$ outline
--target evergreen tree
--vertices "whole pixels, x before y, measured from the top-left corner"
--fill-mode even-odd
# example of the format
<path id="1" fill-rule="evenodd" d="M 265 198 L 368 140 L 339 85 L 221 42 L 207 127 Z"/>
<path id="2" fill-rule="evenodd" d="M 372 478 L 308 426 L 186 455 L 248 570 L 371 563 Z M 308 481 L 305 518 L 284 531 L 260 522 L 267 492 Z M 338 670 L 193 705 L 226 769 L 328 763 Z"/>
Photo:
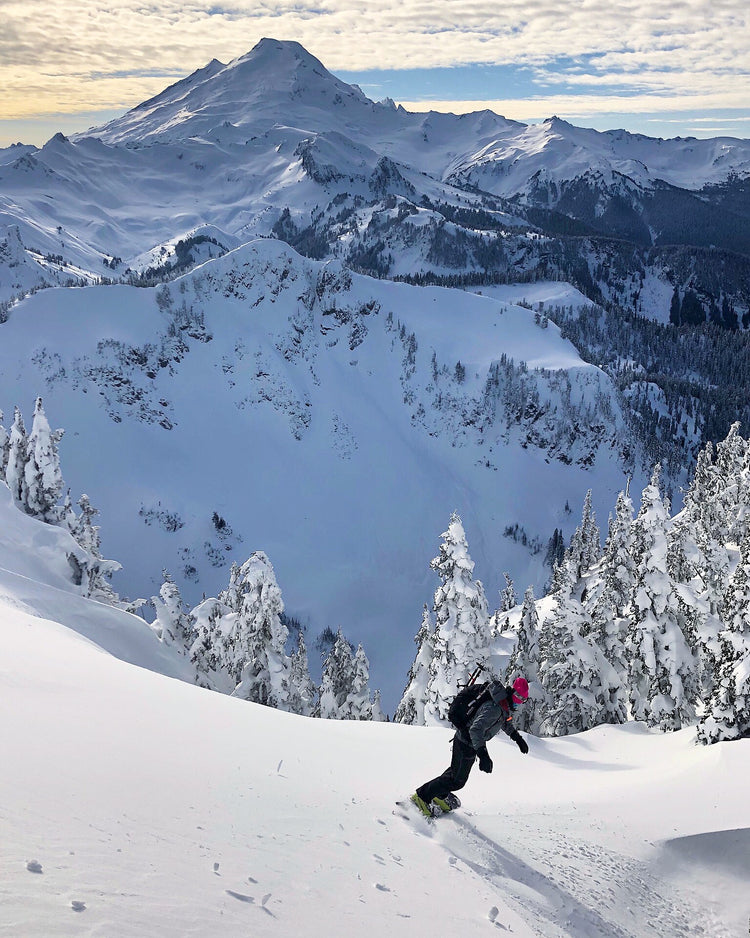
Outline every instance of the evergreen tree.
<path id="1" fill-rule="evenodd" d="M 174 646 L 181 651 L 187 649 L 193 640 L 193 627 L 194 623 L 184 604 L 178 587 L 167 571 L 163 571 L 163 583 L 160 589 L 158 597 L 153 597 L 152 602 L 155 608 L 156 614 L 155 626 L 162 641 L 166 644 Z"/>
<path id="2" fill-rule="evenodd" d="M 561 529 L 555 528 L 553 534 L 548 543 L 547 550 L 545 556 L 545 564 L 553 570 L 562 563 L 565 553 L 565 541 L 563 533 Z"/>
<path id="3" fill-rule="evenodd" d="M 301 628 L 298 634 L 298 647 L 291 657 L 290 676 L 290 708 L 292 712 L 305 716 L 311 716 L 315 708 L 316 688 L 310 676 L 308 656 L 303 633 Z"/>
<path id="4" fill-rule="evenodd" d="M 433 608 L 436 616 L 433 660 L 430 664 L 425 717 L 427 723 L 443 719 L 447 716 L 447 709 L 459 686 L 465 683 L 477 664 L 484 662 L 489 654 L 492 639 L 486 598 L 481 582 L 473 579 L 474 562 L 470 558 L 465 534 L 460 517 L 454 512 L 447 531 L 443 533 L 439 554 L 430 565 L 440 576 L 441 584 L 436 591 Z"/>
<path id="5" fill-rule="evenodd" d="M 674 325 L 680 326 L 681 322 L 681 302 L 678 288 L 675 287 L 670 304 L 669 321 Z"/>
<path id="6" fill-rule="evenodd" d="M 607 720 L 608 710 L 602 686 L 602 670 L 608 667 L 601 651 L 595 647 L 590 638 L 590 621 L 580 602 L 574 597 L 570 582 L 558 592 L 556 608 L 542 628 L 539 645 L 540 649 L 539 680 L 544 692 L 544 701 L 541 716 L 541 730 L 544 734 L 558 736 L 586 730 Z"/>
<path id="7" fill-rule="evenodd" d="M 695 292 L 690 289 L 685 292 L 682 301 L 680 311 L 680 320 L 681 324 L 690 325 L 700 325 L 706 321 L 706 314 L 704 308 Z"/>
<path id="8" fill-rule="evenodd" d="M 14 412 L 14 421 L 9 435 L 7 460 L 5 472 L 5 479 L 15 503 L 25 511 L 28 503 L 28 496 L 25 471 L 28 454 L 28 447 L 27 436 L 22 416 L 17 406 Z"/>
<path id="9" fill-rule="evenodd" d="M 375 690 L 373 697 L 373 701 L 371 711 L 371 720 L 374 722 L 387 722 L 388 718 L 383 710 L 382 705 L 381 694 L 379 690 Z"/>
<path id="10" fill-rule="evenodd" d="M 405 689 L 394 716 L 394 722 L 416 725 L 425 725 L 425 707 L 427 699 L 427 686 L 429 678 L 429 668 L 434 654 L 433 631 L 429 608 L 425 605 L 423 611 L 423 616 L 420 628 L 414 640 L 417 647 L 417 653 L 408 675 Z"/>
<path id="11" fill-rule="evenodd" d="M 750 736 L 750 536 L 742 542 L 739 562 L 731 579 L 723 601 L 721 617 L 724 627 L 719 635 L 720 653 L 716 658 L 713 692 L 698 726 L 698 739 L 705 744 Z"/>
<path id="12" fill-rule="evenodd" d="M 341 719 L 358 720 L 372 720 L 372 704 L 369 686 L 369 661 L 360 643 L 354 656 L 353 663 L 351 687 L 340 709 Z"/>
<path id="13" fill-rule="evenodd" d="M 675 614 L 676 601 L 667 572 L 667 528 L 669 520 L 668 510 L 659 490 L 660 467 L 656 466 L 650 483 L 643 492 L 641 508 L 633 527 L 633 551 L 636 564 L 636 577 L 633 616 L 627 638 L 627 655 L 629 667 L 629 693 L 633 717 L 665 730 L 675 730 L 692 720 L 699 687 L 699 665 L 697 656 L 688 644 Z"/>
<path id="14" fill-rule="evenodd" d="M 99 528 L 93 521 L 100 512 L 92 506 L 87 495 L 82 494 L 78 503 L 82 513 L 76 518 L 71 531 L 72 536 L 84 553 L 69 553 L 68 560 L 73 571 L 74 582 L 82 587 L 83 595 L 110 604 L 116 604 L 120 601 L 109 581 L 111 575 L 122 567 L 118 562 L 103 559 L 101 554 Z"/>
<path id="15" fill-rule="evenodd" d="M 352 688 L 354 677 L 354 660 L 350 644 L 339 627 L 334 644 L 323 664 L 319 703 L 317 715 L 324 719 L 344 719 L 343 707 Z"/>
<path id="16" fill-rule="evenodd" d="M 36 399 L 31 433 L 27 440 L 27 460 L 25 465 L 26 509 L 28 513 L 48 523 L 56 523 L 59 519 L 60 513 L 57 503 L 63 488 L 63 482 L 59 458 L 58 445 L 63 434 L 62 430 L 52 431 L 47 420 L 42 403 L 42 397 Z"/>
<path id="17" fill-rule="evenodd" d="M 632 500 L 622 491 L 618 496 L 614 518 L 610 518 L 609 529 L 601 562 L 587 585 L 588 598 L 586 606 L 591 616 L 591 641 L 603 654 L 609 668 L 602 667 L 601 679 L 607 715 L 603 722 L 622 723 L 627 720 L 628 700 L 627 696 L 628 666 L 625 654 L 625 645 L 633 597 L 636 572 L 632 552 L 632 529 L 633 517 Z"/>
<path id="18" fill-rule="evenodd" d="M 502 613 L 507 612 L 514 608 L 517 604 L 517 600 L 514 587 L 513 581 L 508 572 L 504 572 L 504 577 L 506 585 L 500 594 L 500 604 L 499 611 Z"/>
<path id="19" fill-rule="evenodd" d="M 520 617 L 516 631 L 516 642 L 510 655 L 505 676 L 506 684 L 511 685 L 518 676 L 524 676 L 529 684 L 529 699 L 516 714 L 514 721 L 520 731 L 539 732 L 539 714 L 542 709 L 543 693 L 539 678 L 540 651 L 539 647 L 540 627 L 533 587 L 529 586 L 525 593 Z"/>
<path id="20" fill-rule="evenodd" d="M 282 619 L 283 601 L 271 563 L 265 553 L 256 550 L 241 566 L 234 565 L 230 574 L 230 586 L 219 598 L 236 615 L 229 634 L 227 665 L 231 674 L 237 682 L 235 695 L 249 701 L 284 710 L 290 709 L 290 660 L 285 652 L 288 630 Z"/>
<path id="21" fill-rule="evenodd" d="M 576 528 L 565 556 L 564 562 L 569 568 L 574 584 L 581 580 L 585 573 L 598 561 L 601 550 L 600 541 L 600 535 L 592 507 L 592 493 L 589 489 L 585 497 L 580 525 Z"/>
<path id="22" fill-rule="evenodd" d="M 0 409 L 0 481 L 5 481 L 5 477 L 9 453 L 9 435 L 3 424 L 3 413 Z"/>
<path id="23" fill-rule="evenodd" d="M 203 601 L 190 612 L 190 617 L 193 622 L 192 641 L 188 650 L 190 659 L 195 668 L 195 682 L 200 686 L 226 693 L 230 693 L 237 684 L 230 676 L 227 664 L 227 637 L 224 627 L 229 615 L 235 616 L 227 606 L 217 598 L 211 598 Z"/>

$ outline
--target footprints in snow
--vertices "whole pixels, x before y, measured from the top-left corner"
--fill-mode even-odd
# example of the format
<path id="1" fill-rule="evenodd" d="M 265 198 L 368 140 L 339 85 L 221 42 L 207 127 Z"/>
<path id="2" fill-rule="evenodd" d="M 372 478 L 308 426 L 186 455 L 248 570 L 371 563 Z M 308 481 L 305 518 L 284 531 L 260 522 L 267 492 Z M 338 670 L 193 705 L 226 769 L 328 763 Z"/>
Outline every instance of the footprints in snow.
<path id="1" fill-rule="evenodd" d="M 270 916 L 275 917 L 273 913 L 267 907 L 267 903 L 271 897 L 272 893 L 267 893 L 261 900 L 260 906 L 256 904 L 255 897 L 227 889 L 225 891 L 227 895 L 241 902 L 254 905 Z"/>
<path id="2" fill-rule="evenodd" d="M 272 893 L 266 893 L 262 898 L 259 905 L 257 904 L 254 896 L 236 891 L 231 889 L 226 889 L 224 893 L 238 901 L 255 906 L 267 914 L 272 917 L 276 917 L 271 910 L 267 908 L 267 902 L 272 898 Z M 219 862 L 213 862 L 213 873 L 217 876 L 221 876 Z M 257 885 L 259 881 L 251 876 L 247 876 L 247 882 Z"/>
<path id="3" fill-rule="evenodd" d="M 26 862 L 26 869 L 30 872 L 36 874 L 43 874 L 43 869 L 42 865 L 38 860 L 34 859 Z M 82 912 L 86 910 L 86 905 L 83 901 L 77 900 L 72 900 L 70 904 L 72 910 L 76 912 Z"/>

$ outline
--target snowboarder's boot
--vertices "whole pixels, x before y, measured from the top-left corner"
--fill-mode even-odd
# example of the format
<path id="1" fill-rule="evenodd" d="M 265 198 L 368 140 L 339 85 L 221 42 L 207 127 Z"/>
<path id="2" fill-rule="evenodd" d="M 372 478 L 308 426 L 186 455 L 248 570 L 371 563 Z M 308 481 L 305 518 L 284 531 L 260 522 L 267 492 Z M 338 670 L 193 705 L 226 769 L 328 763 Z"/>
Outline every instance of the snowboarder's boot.
<path id="1" fill-rule="evenodd" d="M 439 806 L 433 802 L 429 804 L 426 802 L 415 792 L 410 799 L 411 801 L 425 817 L 430 818 L 439 816 L 442 812 Z"/>
<path id="2" fill-rule="evenodd" d="M 459 798 L 452 793 L 447 793 L 446 795 L 439 797 L 435 797 L 431 800 L 433 805 L 437 805 L 441 812 L 442 813 L 447 813 L 461 806 L 461 802 Z"/>

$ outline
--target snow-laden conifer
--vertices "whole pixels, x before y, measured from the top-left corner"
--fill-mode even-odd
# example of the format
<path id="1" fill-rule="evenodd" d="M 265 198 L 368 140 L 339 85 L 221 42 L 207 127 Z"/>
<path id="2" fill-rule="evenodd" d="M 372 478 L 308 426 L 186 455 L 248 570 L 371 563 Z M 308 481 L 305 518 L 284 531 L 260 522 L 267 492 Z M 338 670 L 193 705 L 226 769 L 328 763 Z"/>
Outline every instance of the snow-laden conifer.
<path id="1" fill-rule="evenodd" d="M 316 689 L 309 672 L 309 664 L 308 655 L 303 632 L 299 630 L 297 648 L 291 656 L 290 671 L 290 711 L 305 716 L 311 716 L 315 707 Z"/>
<path id="2" fill-rule="evenodd" d="M 226 604 L 215 598 L 208 598 L 191 610 L 190 616 L 193 623 L 192 632 L 192 640 L 188 650 L 190 659 L 195 668 L 195 682 L 200 686 L 226 693 L 232 691 L 236 684 L 230 675 L 227 665 L 227 637 L 224 626 L 230 615 L 234 615 Z"/>
<path id="3" fill-rule="evenodd" d="M 724 627 L 719 636 L 720 649 L 715 664 L 715 674 L 712 693 L 698 727 L 698 739 L 705 744 L 750 736 L 750 535 L 743 540 L 739 562 L 730 581 L 722 605 L 721 617 Z"/>
<path id="4" fill-rule="evenodd" d="M 14 409 L 14 420 L 9 434 L 7 462 L 5 472 L 5 479 L 15 503 L 25 511 L 27 503 L 27 488 L 25 471 L 28 454 L 28 444 L 26 431 L 22 415 L 18 407 Z"/>
<path id="5" fill-rule="evenodd" d="M 63 489 L 63 481 L 60 465 L 58 446 L 63 434 L 62 430 L 52 431 L 43 408 L 42 397 L 36 399 L 31 432 L 28 436 L 26 445 L 27 457 L 25 466 L 26 512 L 48 523 L 56 523 L 59 518 L 58 500 Z"/>
<path id="6" fill-rule="evenodd" d="M 508 661 L 505 678 L 509 685 L 519 676 L 525 677 L 529 684 L 529 699 L 516 713 L 514 721 L 520 731 L 539 732 L 539 714 L 542 708 L 543 692 L 539 679 L 540 652 L 539 647 L 540 627 L 533 587 L 529 586 L 525 593 L 520 617 L 516 629 L 516 641 Z"/>
<path id="7" fill-rule="evenodd" d="M 587 585 L 586 608 L 591 612 L 591 640 L 603 653 L 612 671 L 602 670 L 602 682 L 608 713 L 605 722 L 621 723 L 626 721 L 628 708 L 627 685 L 628 666 L 625 654 L 625 644 L 632 607 L 636 571 L 632 553 L 632 534 L 633 514 L 632 501 L 626 493 L 620 492 L 617 499 L 614 517 L 610 518 L 609 529 L 602 557 Z"/>
<path id="8" fill-rule="evenodd" d="M 425 725 L 425 707 L 427 699 L 427 686 L 429 678 L 429 668 L 434 654 L 432 621 L 429 609 L 425 604 L 423 611 L 423 616 L 421 625 L 414 640 L 417 647 L 417 653 L 408 675 L 405 689 L 394 716 L 394 722 L 398 722 L 413 725 Z"/>
<path id="9" fill-rule="evenodd" d="M 288 630 L 282 619 L 283 602 L 272 565 L 264 552 L 256 551 L 240 566 L 234 565 L 230 574 L 230 587 L 218 598 L 231 609 L 235 617 L 230 629 L 227 645 L 227 663 L 229 671 L 236 681 L 235 695 L 243 699 L 284 710 L 289 710 L 290 678 L 290 661 L 285 651 Z"/>
<path id="10" fill-rule="evenodd" d="M 460 685 L 465 684 L 476 665 L 485 661 L 490 651 L 492 638 L 486 599 L 481 581 L 473 579 L 474 563 L 471 559 L 462 522 L 458 514 L 453 513 L 447 531 L 443 532 L 439 555 L 430 563 L 441 579 L 441 584 L 436 591 L 433 606 L 436 619 L 433 659 L 430 666 L 425 717 L 427 723 L 444 719 L 450 702 Z"/>
<path id="11" fill-rule="evenodd" d="M 577 583 L 587 571 L 591 569 L 598 560 L 601 552 L 600 533 L 592 507 L 592 491 L 588 490 L 583 504 L 581 522 L 573 534 L 570 545 L 565 555 L 564 562 L 570 570 L 573 584 Z"/>
<path id="12" fill-rule="evenodd" d="M 5 474 L 8 461 L 9 445 L 9 435 L 3 424 L 3 413 L 0 408 L 0 481 L 5 481 Z"/>
<path id="13" fill-rule="evenodd" d="M 119 598 L 111 586 L 110 579 L 115 572 L 121 569 L 121 565 L 117 561 L 107 560 L 102 557 L 99 527 L 93 521 L 100 512 L 91 505 L 89 497 L 83 493 L 78 502 L 81 513 L 76 518 L 71 531 L 73 537 L 82 550 L 70 553 L 67 557 L 72 569 L 74 582 L 81 587 L 82 595 L 113 605 L 119 604 Z"/>
<path id="14" fill-rule="evenodd" d="M 152 598 L 152 603 L 155 609 L 156 617 L 153 626 L 164 643 L 175 647 L 179 652 L 184 652 L 193 638 L 193 630 L 194 622 L 184 604 L 179 588 L 167 571 L 163 571 L 163 583 L 157 596 Z"/>
<path id="15" fill-rule="evenodd" d="M 633 549 L 636 571 L 633 614 L 627 637 L 628 681 L 632 717 L 665 730 L 675 730 L 692 720 L 699 686 L 699 665 L 697 654 L 690 648 L 676 615 L 676 601 L 667 572 L 667 530 L 669 522 L 669 512 L 659 490 L 660 467 L 657 466 L 642 496 L 641 508 L 633 526 Z"/>
<path id="16" fill-rule="evenodd" d="M 506 584 L 500 594 L 500 600 L 499 613 L 507 612 L 514 608 L 518 604 L 513 581 L 508 572 L 504 572 L 504 578 Z"/>
<path id="17" fill-rule="evenodd" d="M 539 714 L 541 732 L 546 735 L 558 736 L 589 729 L 607 720 L 607 709 L 602 683 L 602 671 L 609 668 L 602 652 L 593 643 L 590 638 L 591 622 L 580 602 L 573 593 L 573 584 L 570 579 L 558 590 L 556 608 L 543 624 L 539 641 L 539 679 L 544 695 Z"/>
<path id="18" fill-rule="evenodd" d="M 354 676 L 354 660 L 350 644 L 339 628 L 334 643 L 323 664 L 319 702 L 316 715 L 324 719 L 343 719 L 343 707 L 352 687 Z"/>
<path id="19" fill-rule="evenodd" d="M 372 716 L 372 703 L 369 685 L 369 661 L 361 644 L 359 644 L 353 660 L 352 679 L 350 689 L 340 709 L 341 718 L 351 720 L 370 720 Z"/>
<path id="20" fill-rule="evenodd" d="M 371 720 L 374 722 L 387 722 L 387 716 L 384 711 L 382 706 L 381 691 L 376 689 L 373 695 L 373 700 L 371 710 Z"/>

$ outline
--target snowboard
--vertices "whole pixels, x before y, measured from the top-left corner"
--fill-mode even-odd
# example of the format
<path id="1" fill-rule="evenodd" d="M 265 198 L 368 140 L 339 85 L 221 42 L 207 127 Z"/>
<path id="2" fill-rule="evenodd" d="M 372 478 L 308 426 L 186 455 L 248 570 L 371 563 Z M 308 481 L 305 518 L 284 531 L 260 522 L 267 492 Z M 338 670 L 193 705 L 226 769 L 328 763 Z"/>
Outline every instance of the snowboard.
<path id="1" fill-rule="evenodd" d="M 427 823 L 433 824 L 438 818 L 451 813 L 456 808 L 460 807 L 461 802 L 455 795 L 451 795 L 447 800 L 453 805 L 448 810 L 444 810 L 433 804 L 434 812 L 431 816 L 426 816 L 410 798 L 396 801 L 396 809 L 393 813 L 401 816 L 408 820 L 416 818 L 420 819 Z"/>

